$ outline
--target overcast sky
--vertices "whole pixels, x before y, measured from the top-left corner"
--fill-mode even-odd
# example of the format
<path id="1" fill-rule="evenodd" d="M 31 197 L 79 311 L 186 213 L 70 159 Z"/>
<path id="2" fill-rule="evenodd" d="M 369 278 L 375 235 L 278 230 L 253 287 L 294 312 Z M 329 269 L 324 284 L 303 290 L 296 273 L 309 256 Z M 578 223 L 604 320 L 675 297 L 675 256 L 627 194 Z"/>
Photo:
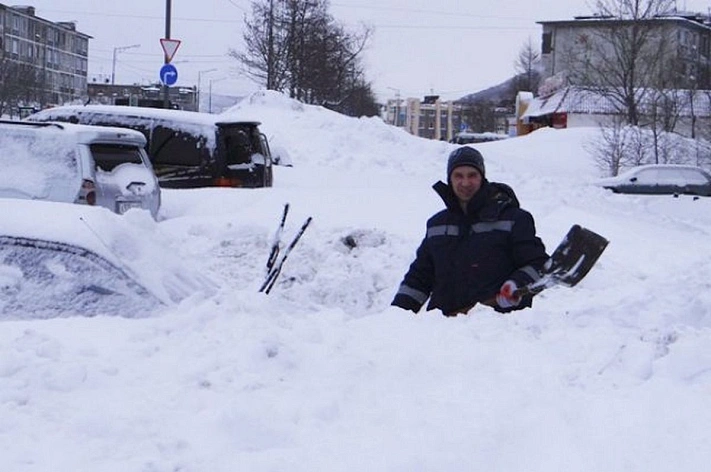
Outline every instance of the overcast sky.
<path id="1" fill-rule="evenodd" d="M 331 2 L 331 14 L 343 24 L 356 31 L 360 22 L 373 26 L 374 35 L 364 56 L 367 76 L 380 98 L 393 97 L 399 94 L 404 97 L 437 94 L 446 99 L 453 99 L 497 84 L 513 75 L 515 60 L 521 48 L 529 39 L 539 49 L 541 28 L 537 21 L 568 19 L 591 13 L 590 0 L 501 0 L 496 2 L 453 0 L 339 0 Z M 98 79 L 112 77 L 114 57 L 116 83 L 151 83 L 157 81 L 163 57 L 160 41 L 166 34 L 166 0 L 123 0 L 119 2 L 98 2 L 94 0 L 30 0 L 22 3 L 35 6 L 37 15 L 51 21 L 76 21 L 78 30 L 91 36 L 89 52 L 89 75 Z M 250 12 L 250 0 L 172 0 L 171 37 L 182 41 L 173 61 L 179 73 L 178 85 L 194 86 L 199 83 L 204 94 L 211 86 L 214 93 L 243 94 L 260 89 L 258 85 L 244 78 L 239 72 L 236 61 L 226 56 L 229 48 L 240 48 L 244 15 Z M 678 8 L 705 12 L 709 6 L 708 0 L 679 0 Z"/>

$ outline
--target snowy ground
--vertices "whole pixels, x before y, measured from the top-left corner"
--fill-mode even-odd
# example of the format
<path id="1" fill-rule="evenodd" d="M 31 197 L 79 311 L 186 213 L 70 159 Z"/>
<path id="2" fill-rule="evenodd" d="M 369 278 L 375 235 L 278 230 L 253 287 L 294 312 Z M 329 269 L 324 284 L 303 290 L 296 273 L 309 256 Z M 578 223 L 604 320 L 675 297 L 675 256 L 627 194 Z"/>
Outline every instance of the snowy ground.
<path id="1" fill-rule="evenodd" d="M 437 312 L 410 313 L 388 306 L 423 234 L 426 218 L 443 206 L 429 186 L 444 175 L 446 157 L 453 145 L 415 138 L 372 119 L 352 119 L 272 95 L 253 97 L 227 114 L 258 117 L 273 146 L 288 149 L 295 167 L 276 169 L 274 189 L 165 190 L 159 223 L 126 214 L 128 222 L 151 232 L 160 246 L 180 257 L 185 268 L 211 278 L 221 287 L 212 296 L 197 295 L 144 317 L 72 316 L 37 321 L 30 312 L 2 321 L 0 337 L 0 471 L 72 471 L 103 472 L 386 471 L 706 471 L 711 463 L 711 248 L 711 199 L 614 195 L 588 184 L 601 175 L 584 149 L 597 130 L 541 130 L 525 137 L 478 145 L 486 160 L 488 178 L 512 184 L 525 208 L 534 213 L 540 235 L 551 252 L 574 222 L 589 227 L 612 241 L 595 269 L 575 288 L 553 288 L 538 296 L 532 309 L 503 316 L 484 306 L 457 318 L 444 318 Z M 280 281 L 270 295 L 258 294 L 271 239 L 285 202 L 292 206 L 283 238 L 288 241 L 308 215 L 315 219 L 286 262 Z"/>

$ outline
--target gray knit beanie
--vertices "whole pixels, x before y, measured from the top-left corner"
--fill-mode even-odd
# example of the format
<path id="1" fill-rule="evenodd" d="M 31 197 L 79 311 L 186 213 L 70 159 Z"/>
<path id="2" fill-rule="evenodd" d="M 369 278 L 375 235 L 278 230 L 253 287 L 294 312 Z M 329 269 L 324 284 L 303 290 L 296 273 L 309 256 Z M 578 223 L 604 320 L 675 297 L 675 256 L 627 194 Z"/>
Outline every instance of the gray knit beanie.
<path id="1" fill-rule="evenodd" d="M 471 147 L 463 146 L 453 151 L 449 156 L 447 166 L 447 181 L 450 182 L 452 171 L 456 168 L 462 166 L 470 166 L 475 168 L 479 171 L 483 179 L 485 176 L 485 166 L 483 157 L 479 151 Z"/>

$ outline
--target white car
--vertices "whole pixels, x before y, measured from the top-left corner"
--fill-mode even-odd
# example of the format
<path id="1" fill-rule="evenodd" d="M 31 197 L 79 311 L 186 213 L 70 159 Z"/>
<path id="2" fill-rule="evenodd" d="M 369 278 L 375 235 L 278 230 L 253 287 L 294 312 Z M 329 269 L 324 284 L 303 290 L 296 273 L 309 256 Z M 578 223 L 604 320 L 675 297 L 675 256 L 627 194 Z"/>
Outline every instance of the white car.
<path id="1" fill-rule="evenodd" d="M 695 166 L 683 165 L 662 164 L 656 165 L 652 164 L 635 167 L 614 177 L 597 180 L 596 185 L 609 189 L 616 193 L 637 194 L 666 194 L 675 195 L 684 194 L 702 196 L 711 196 L 711 174 L 703 169 Z"/>
<path id="2" fill-rule="evenodd" d="M 0 197 L 65 202 L 101 206 L 121 214 L 133 208 L 139 208 L 150 211 L 153 217 L 157 217 L 161 201 L 160 187 L 144 148 L 146 141 L 141 133 L 129 129 L 100 127 L 62 123 L 35 123 L 20 121 L 0 121 Z"/>

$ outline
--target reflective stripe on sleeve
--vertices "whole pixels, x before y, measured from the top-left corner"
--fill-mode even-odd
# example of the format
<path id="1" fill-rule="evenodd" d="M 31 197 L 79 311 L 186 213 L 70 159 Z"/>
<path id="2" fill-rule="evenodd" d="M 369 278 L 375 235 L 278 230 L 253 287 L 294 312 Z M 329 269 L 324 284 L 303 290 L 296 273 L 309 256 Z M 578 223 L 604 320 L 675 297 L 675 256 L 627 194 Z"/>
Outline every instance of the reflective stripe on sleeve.
<path id="1" fill-rule="evenodd" d="M 397 293 L 403 295 L 409 296 L 415 300 L 420 304 L 424 304 L 424 302 L 428 299 L 429 295 L 422 292 L 418 290 L 412 288 L 404 284 L 401 284 Z"/>

